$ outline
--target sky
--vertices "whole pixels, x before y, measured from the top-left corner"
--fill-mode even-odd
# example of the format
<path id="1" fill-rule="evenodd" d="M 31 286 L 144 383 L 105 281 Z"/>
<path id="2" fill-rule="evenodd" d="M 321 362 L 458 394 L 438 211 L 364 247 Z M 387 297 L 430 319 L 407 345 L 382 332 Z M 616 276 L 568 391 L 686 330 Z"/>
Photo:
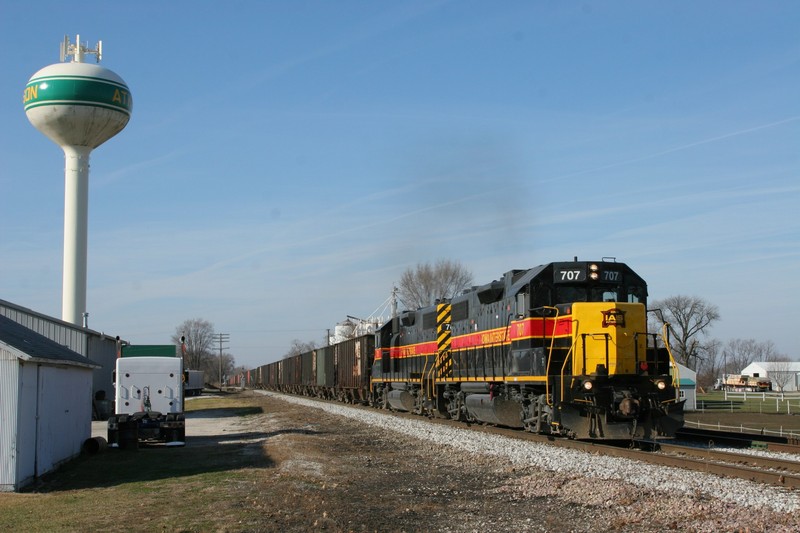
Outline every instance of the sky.
<path id="1" fill-rule="evenodd" d="M 772 341 L 780 352 L 799 360 L 800 272 L 800 3 L 790 1 L 612 2 L 530 1 L 191 1 L 162 2 L 37 2 L 33 17 L 30 3 L 0 1 L 0 298 L 60 318 L 64 192 L 63 151 L 27 122 L 21 94 L 34 72 L 59 60 L 59 45 L 66 34 L 92 46 L 103 40 L 103 66 L 123 77 L 134 99 L 128 127 L 91 153 L 87 299 L 89 328 L 139 344 L 165 344 L 184 321 L 199 318 L 230 335 L 229 350 L 238 364 L 253 367 L 282 358 L 293 340 L 324 342 L 326 331 L 347 318 L 379 315 L 404 269 L 443 258 L 456 261 L 472 272 L 476 285 L 499 279 L 504 272 L 562 260 L 614 258 L 631 266 L 648 282 L 651 300 L 677 295 L 697 296 L 718 307 L 721 317 L 709 331 L 710 338 Z"/>

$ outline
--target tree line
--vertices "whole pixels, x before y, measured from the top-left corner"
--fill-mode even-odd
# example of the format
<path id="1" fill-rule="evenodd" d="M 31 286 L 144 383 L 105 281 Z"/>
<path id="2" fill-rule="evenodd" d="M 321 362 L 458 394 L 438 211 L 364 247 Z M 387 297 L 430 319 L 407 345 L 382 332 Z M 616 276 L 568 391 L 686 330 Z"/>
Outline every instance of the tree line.
<path id="1" fill-rule="evenodd" d="M 779 352 L 772 341 L 757 341 L 753 339 L 731 339 L 726 342 L 708 336 L 708 331 L 721 317 L 717 307 L 701 298 L 692 296 L 677 295 L 652 302 L 648 305 L 652 322 L 649 329 L 661 330 L 668 324 L 668 338 L 673 356 L 677 362 L 697 372 L 697 382 L 700 387 L 707 388 L 712 387 L 716 380 L 726 374 L 738 374 L 746 367 L 755 362 L 778 363 L 778 371 L 773 378 L 780 390 L 788 385 L 791 378 L 788 372 L 780 372 L 781 367 L 788 370 L 791 359 L 788 355 Z"/>

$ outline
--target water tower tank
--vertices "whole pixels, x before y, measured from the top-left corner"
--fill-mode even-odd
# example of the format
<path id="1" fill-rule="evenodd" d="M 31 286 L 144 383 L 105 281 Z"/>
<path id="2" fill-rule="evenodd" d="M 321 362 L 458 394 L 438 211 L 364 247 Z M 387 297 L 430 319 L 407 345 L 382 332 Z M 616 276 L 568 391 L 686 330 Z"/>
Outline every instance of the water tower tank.
<path id="1" fill-rule="evenodd" d="M 93 51 L 81 44 L 79 35 L 73 46 L 66 37 L 61 47 L 61 62 L 45 67 L 34 74 L 25 88 L 23 96 L 24 109 L 30 122 L 64 150 L 65 158 L 65 205 L 62 319 L 79 326 L 86 315 L 86 279 L 89 159 L 91 151 L 121 131 L 129 121 L 132 108 L 132 97 L 126 84 L 117 74 L 98 65 L 83 62 L 86 55 L 95 55 L 98 63 L 102 55 L 102 42 Z M 71 62 L 63 62 L 69 57 L 73 57 Z"/>

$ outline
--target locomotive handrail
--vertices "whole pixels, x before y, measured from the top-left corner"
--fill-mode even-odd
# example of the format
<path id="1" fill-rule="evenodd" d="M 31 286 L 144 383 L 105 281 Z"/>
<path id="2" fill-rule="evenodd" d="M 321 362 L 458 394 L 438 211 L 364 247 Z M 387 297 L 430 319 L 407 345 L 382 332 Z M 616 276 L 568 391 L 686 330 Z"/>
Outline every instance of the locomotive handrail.
<path id="1" fill-rule="evenodd" d="M 552 406 L 553 404 L 550 398 L 550 382 L 549 378 L 550 372 L 550 366 L 552 359 L 553 348 L 555 343 L 555 333 L 551 338 L 550 346 L 548 350 L 547 359 L 547 364 L 545 370 L 545 395 L 549 406 Z M 550 309 L 555 311 L 555 315 L 553 318 L 557 324 L 559 314 L 559 310 L 557 307 L 549 306 L 543 306 L 535 309 Z M 544 323 L 543 332 L 543 336 L 545 336 L 547 332 L 546 324 L 547 322 L 547 317 L 542 313 L 542 319 Z M 569 359 L 569 351 L 566 358 Z M 562 376 L 563 374 L 563 367 L 562 369 Z M 555 326 L 554 328 L 554 334 L 555 332 Z"/>
<path id="2" fill-rule="evenodd" d="M 565 371 L 567 363 L 572 359 L 574 352 L 575 345 L 577 340 L 571 344 L 566 356 L 562 365 L 560 376 L 560 384 L 561 382 L 560 393 L 561 395 L 560 400 L 563 401 L 564 399 Z M 573 320 L 572 323 L 578 324 L 578 320 Z"/>
<path id="3" fill-rule="evenodd" d="M 678 366 L 672 354 L 672 351 L 669 344 L 668 337 L 666 333 L 669 326 L 666 322 L 663 326 L 662 338 L 663 340 L 672 365 L 673 370 L 672 379 L 672 384 L 673 388 L 677 390 L 679 389 L 680 379 L 679 375 L 680 373 Z M 661 403 L 668 403 L 677 402 L 677 397 L 673 399 Z"/>
<path id="4" fill-rule="evenodd" d="M 436 376 L 433 376 L 437 369 L 436 360 L 437 355 L 433 355 L 432 362 L 430 369 L 427 370 L 428 362 L 428 356 L 425 357 L 425 363 L 421 377 L 420 388 L 430 401 L 432 401 L 434 394 Z M 426 370 L 428 375 L 426 377 Z"/>

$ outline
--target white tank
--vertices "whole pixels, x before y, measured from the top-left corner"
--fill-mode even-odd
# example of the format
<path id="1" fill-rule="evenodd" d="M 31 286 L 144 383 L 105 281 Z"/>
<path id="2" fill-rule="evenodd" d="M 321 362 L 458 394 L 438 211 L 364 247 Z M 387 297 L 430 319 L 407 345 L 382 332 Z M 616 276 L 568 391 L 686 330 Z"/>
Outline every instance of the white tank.
<path id="1" fill-rule="evenodd" d="M 86 284 L 89 160 L 91 151 L 121 131 L 128 123 L 132 108 L 132 97 L 126 84 L 117 74 L 98 65 L 83 63 L 87 54 L 96 55 L 98 63 L 102 55 L 102 42 L 93 51 L 81 44 L 79 35 L 76 44 L 72 46 L 66 37 L 61 50 L 62 61 L 71 56 L 74 60 L 48 66 L 35 73 L 26 85 L 23 96 L 24 108 L 30 123 L 61 147 L 65 155 L 65 205 L 62 319 L 79 326 L 86 313 Z"/>

